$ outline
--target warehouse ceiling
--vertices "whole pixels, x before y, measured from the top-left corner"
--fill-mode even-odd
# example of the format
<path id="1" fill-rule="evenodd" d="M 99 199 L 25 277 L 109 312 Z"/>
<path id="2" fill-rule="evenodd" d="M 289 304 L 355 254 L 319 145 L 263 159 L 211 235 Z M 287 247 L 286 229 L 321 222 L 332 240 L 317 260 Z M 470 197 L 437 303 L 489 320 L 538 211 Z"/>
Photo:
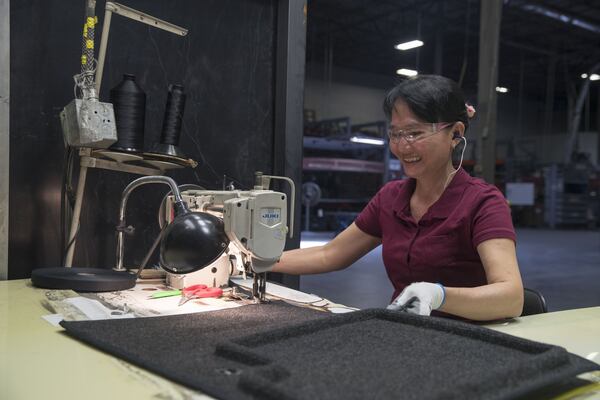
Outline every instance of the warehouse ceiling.
<path id="1" fill-rule="evenodd" d="M 476 92 L 478 60 L 480 0 L 308 0 L 307 63 L 346 68 L 393 77 L 397 68 L 409 68 L 424 73 L 433 73 L 441 69 L 441 74 L 462 82 L 465 91 Z M 600 61 L 600 5 L 598 0 L 505 0 L 503 4 L 499 61 L 499 84 L 516 93 L 521 88 L 527 97 L 541 99 L 545 97 L 550 64 L 555 60 L 555 95 L 560 96 L 566 94 L 567 82 L 580 84 L 580 75 Z M 393 45 L 418 38 L 426 43 L 423 47 L 406 51 L 396 50 Z"/>

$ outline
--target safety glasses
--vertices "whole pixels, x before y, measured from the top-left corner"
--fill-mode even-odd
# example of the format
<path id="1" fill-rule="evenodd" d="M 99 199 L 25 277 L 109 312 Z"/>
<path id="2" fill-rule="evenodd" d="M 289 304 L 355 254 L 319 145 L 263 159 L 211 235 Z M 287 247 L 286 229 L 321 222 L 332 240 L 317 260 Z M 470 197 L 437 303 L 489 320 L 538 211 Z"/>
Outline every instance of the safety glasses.
<path id="1" fill-rule="evenodd" d="M 450 126 L 454 125 L 454 122 L 449 122 L 445 123 L 429 123 L 416 125 L 406 129 L 388 129 L 388 136 L 391 143 L 398 144 L 402 139 L 411 144 L 420 141 L 437 133 Z"/>

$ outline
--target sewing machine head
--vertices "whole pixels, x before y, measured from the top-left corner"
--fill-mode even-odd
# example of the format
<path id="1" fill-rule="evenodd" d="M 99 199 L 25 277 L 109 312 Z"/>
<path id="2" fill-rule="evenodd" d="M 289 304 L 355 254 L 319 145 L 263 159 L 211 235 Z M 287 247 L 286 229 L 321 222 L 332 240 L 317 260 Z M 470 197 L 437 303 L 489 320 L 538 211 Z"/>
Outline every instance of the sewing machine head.
<path id="1" fill-rule="evenodd" d="M 285 246 L 287 232 L 293 232 L 293 222 L 287 227 L 287 197 L 284 193 L 269 190 L 269 179 L 278 177 L 267 176 L 257 173 L 254 190 L 243 191 L 237 190 L 226 191 L 196 190 L 182 191 L 181 196 L 191 212 L 207 213 L 222 220 L 223 231 L 229 240 L 229 244 L 215 261 L 206 265 L 199 265 L 196 272 L 181 274 L 174 265 L 166 265 L 161 256 L 161 266 L 168 271 L 167 285 L 178 288 L 200 283 L 210 286 L 226 286 L 230 275 L 252 274 L 254 278 L 254 286 L 253 293 L 258 300 L 264 300 L 265 292 L 266 274 L 280 258 Z M 168 198 L 165 209 L 167 220 L 170 222 L 174 214 L 172 210 L 172 198 Z M 280 177 L 292 185 L 292 196 L 294 196 L 293 182 L 287 178 Z M 292 211 L 294 206 L 292 201 L 291 206 Z M 216 231 L 214 236 L 219 236 Z"/>

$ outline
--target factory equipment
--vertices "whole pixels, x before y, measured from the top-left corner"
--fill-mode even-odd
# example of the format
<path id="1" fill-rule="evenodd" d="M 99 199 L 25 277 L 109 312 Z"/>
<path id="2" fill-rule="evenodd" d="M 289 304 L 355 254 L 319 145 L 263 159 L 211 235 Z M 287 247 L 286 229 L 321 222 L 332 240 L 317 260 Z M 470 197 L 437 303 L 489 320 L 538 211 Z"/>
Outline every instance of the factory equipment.
<path id="1" fill-rule="evenodd" d="M 75 86 L 75 98 L 61 111 L 60 116 L 65 142 L 71 147 L 98 148 L 106 148 L 117 141 L 117 132 L 113 107 L 111 103 L 99 102 L 99 96 L 112 14 L 117 14 L 184 37 L 188 30 L 118 3 L 106 2 L 99 56 L 97 62 L 95 56 L 95 28 L 98 20 L 95 14 L 96 0 L 86 0 L 86 15 L 83 30 L 81 65 L 81 73 L 74 76 Z"/>
<path id="2" fill-rule="evenodd" d="M 103 160 L 97 160 L 90 158 L 92 148 L 105 148 L 117 141 L 117 133 L 114 112 L 112 104 L 99 102 L 99 96 L 111 22 L 113 13 L 181 36 L 187 35 L 188 30 L 134 9 L 112 2 L 106 3 L 98 61 L 96 63 L 94 37 L 97 20 L 95 14 L 96 0 L 86 0 L 86 18 L 83 30 L 83 53 L 81 59 L 81 73 L 74 76 L 75 84 L 75 98 L 60 114 L 65 142 L 70 147 L 80 147 L 81 162 L 75 202 L 68 239 L 69 244 L 66 252 L 65 267 L 71 267 L 75 250 L 81 210 L 87 175 L 87 167 L 93 167 L 147 174 L 144 168 L 125 166 L 119 163 L 115 166 Z M 117 153 L 114 157 L 118 161 L 122 161 L 125 156 Z M 81 98 L 78 98 L 77 88 L 81 93 Z M 136 157 L 131 155 L 127 157 Z"/>
<path id="3" fill-rule="evenodd" d="M 319 185 L 314 182 L 304 182 L 302 185 L 302 204 L 305 206 L 304 211 L 304 230 L 308 232 L 310 229 L 310 209 L 318 204 L 321 198 L 322 193 Z"/>
<path id="4" fill-rule="evenodd" d="M 378 121 L 352 125 L 349 117 L 315 121 L 313 114 L 305 126 L 303 169 L 303 186 L 302 190 L 304 229 L 316 231 L 341 231 L 351 224 L 358 214 L 382 185 L 386 183 L 391 177 L 399 175 L 400 162 L 392 163 L 387 143 L 387 121 Z M 308 115 L 312 114 L 306 110 Z"/>
<path id="5" fill-rule="evenodd" d="M 549 166 L 544 169 L 545 190 L 545 206 L 544 219 L 547 225 L 553 228 L 559 226 L 578 226 L 594 228 L 600 214 L 600 203 L 598 199 L 598 190 L 597 185 L 599 173 L 596 168 L 586 155 L 580 153 L 578 159 L 566 166 L 555 164 Z"/>
<path id="6" fill-rule="evenodd" d="M 99 101 L 100 88 L 112 14 L 117 14 L 184 37 L 189 32 L 185 29 L 147 14 L 117 3 L 106 2 L 99 58 L 97 62 L 95 56 L 95 28 L 98 21 L 95 15 L 96 0 L 86 0 L 86 9 L 82 43 L 81 72 L 74 76 L 75 85 L 74 89 L 75 99 L 64 108 L 60 114 L 64 140 L 67 146 L 80 148 L 79 153 L 81 157 L 78 183 L 64 265 L 68 268 L 40 268 L 32 272 L 32 283 L 40 287 L 66 289 L 96 292 L 122 290 L 133 287 L 136 281 L 136 276 L 125 272 L 125 269 L 111 270 L 100 268 L 71 268 L 76 241 L 80 226 L 79 222 L 88 168 L 98 168 L 142 174 L 159 174 L 161 170 L 122 164 L 126 156 L 130 158 L 135 156 L 116 153 L 113 158 L 116 162 L 96 159 L 92 154 L 92 149 L 105 148 L 117 141 L 117 131 L 113 104 Z"/>
<path id="7" fill-rule="evenodd" d="M 125 210 L 128 196 L 133 189 L 145 183 L 169 183 L 172 194 L 167 199 L 163 217 L 168 224 L 162 227 L 161 233 L 150 250 L 149 256 L 160 243 L 160 266 L 167 271 L 167 285 L 178 288 L 199 284 L 215 287 L 226 285 L 230 275 L 253 274 L 253 296 L 258 301 L 265 300 L 266 274 L 280 258 L 285 246 L 286 234 L 293 236 L 293 217 L 295 190 L 294 182 L 290 178 L 266 175 L 256 171 L 254 188 L 248 191 L 234 190 L 219 191 L 205 190 L 186 190 L 181 193 L 171 178 L 158 176 L 138 178 L 123 191 L 118 229 L 118 242 L 116 271 L 123 271 L 124 234 L 128 229 L 125 222 Z M 291 185 L 291 215 L 289 228 L 287 224 L 287 197 L 285 193 L 269 190 L 271 179 L 284 180 Z M 139 268 L 138 274 L 144 269 L 148 256 Z"/>

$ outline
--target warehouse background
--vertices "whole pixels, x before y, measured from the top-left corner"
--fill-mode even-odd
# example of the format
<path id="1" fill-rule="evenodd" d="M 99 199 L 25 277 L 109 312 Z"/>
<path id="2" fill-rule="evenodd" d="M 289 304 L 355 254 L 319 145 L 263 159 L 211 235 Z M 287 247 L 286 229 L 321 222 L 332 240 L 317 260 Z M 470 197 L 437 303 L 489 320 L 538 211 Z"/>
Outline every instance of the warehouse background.
<path id="1" fill-rule="evenodd" d="M 514 223 L 517 228 L 519 261 L 526 286 L 543 292 L 552 310 L 597 305 L 600 301 L 600 240 L 600 134 L 600 77 L 594 74 L 600 61 L 600 6 L 590 1 L 547 0 L 541 1 L 506 0 L 501 2 L 497 62 L 498 68 L 497 85 L 508 91 L 496 91 L 497 107 L 493 182 L 504 193 L 511 205 Z M 385 139 L 386 123 L 381 104 L 386 91 L 405 77 L 395 72 L 402 67 L 423 74 L 440 73 L 460 83 L 469 102 L 479 107 L 478 93 L 481 49 L 493 46 L 479 41 L 489 27 L 481 24 L 482 2 L 473 0 L 413 1 L 347 1 L 323 0 L 309 2 L 305 94 L 304 182 L 303 237 L 307 246 L 327 240 L 350 224 L 375 191 L 386 181 L 403 177 L 400 165 L 383 145 L 356 143 L 356 139 Z M 304 277 L 301 288 L 308 291 L 335 293 L 334 300 L 363 307 L 380 306 L 390 299 L 391 287 L 384 272 L 379 248 L 348 270 L 327 276 Z M 463 167 L 473 175 L 481 176 L 477 169 L 477 148 L 482 145 L 478 136 L 481 126 L 477 118 L 467 134 L 468 142 Z M 568 151 L 578 96 L 582 98 L 581 114 L 572 151 Z M 395 44 L 416 39 L 425 42 L 423 46 L 405 51 L 394 49 Z"/>

